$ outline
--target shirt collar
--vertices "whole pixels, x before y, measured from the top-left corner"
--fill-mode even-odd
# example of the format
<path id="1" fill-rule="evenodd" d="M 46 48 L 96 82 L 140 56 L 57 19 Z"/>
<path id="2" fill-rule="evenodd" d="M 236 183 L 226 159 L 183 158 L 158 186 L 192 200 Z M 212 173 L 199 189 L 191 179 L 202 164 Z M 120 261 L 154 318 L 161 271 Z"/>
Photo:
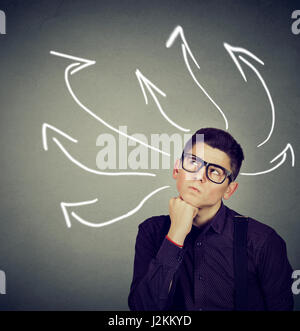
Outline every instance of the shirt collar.
<path id="1" fill-rule="evenodd" d="M 219 234 L 221 233 L 224 227 L 225 223 L 226 212 L 226 208 L 223 202 L 224 201 L 221 201 L 221 205 L 218 211 L 209 223 L 210 223 L 210 225 L 213 229 L 213 230 Z"/>
<path id="2" fill-rule="evenodd" d="M 205 225 L 204 224 L 203 233 L 208 231 L 209 229 L 210 228 L 217 233 L 220 234 L 223 230 L 225 224 L 226 212 L 226 207 L 223 202 L 224 201 L 221 201 L 221 205 L 214 217 Z M 195 227 L 197 226 L 192 226 Z"/>

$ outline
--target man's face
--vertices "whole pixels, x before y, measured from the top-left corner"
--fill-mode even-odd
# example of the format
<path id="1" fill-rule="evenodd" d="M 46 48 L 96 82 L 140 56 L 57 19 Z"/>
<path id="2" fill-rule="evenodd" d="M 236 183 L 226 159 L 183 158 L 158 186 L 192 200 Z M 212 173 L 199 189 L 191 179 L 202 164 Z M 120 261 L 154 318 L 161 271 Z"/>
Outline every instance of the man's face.
<path id="1" fill-rule="evenodd" d="M 182 168 L 181 160 L 177 160 L 173 172 L 173 178 L 176 179 L 177 190 L 182 199 L 195 207 L 200 208 L 213 206 L 217 204 L 222 198 L 227 199 L 232 195 L 237 188 L 238 184 L 236 181 L 229 184 L 229 180 L 228 178 L 221 184 L 214 183 L 207 178 L 206 173 L 206 167 L 204 166 L 196 173 L 192 173 L 188 172 Z M 199 157 L 207 162 L 219 165 L 232 172 L 230 165 L 230 159 L 228 155 L 222 151 L 216 148 L 214 148 L 202 142 L 198 143 L 193 146 L 192 150 L 184 151 Z"/>

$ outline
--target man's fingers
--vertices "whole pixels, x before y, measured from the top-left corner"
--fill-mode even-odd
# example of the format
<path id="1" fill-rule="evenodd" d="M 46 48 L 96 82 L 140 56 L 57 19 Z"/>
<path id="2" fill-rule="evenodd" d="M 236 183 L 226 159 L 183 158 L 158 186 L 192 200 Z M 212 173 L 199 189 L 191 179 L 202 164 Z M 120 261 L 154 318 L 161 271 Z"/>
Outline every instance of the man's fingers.
<path id="1" fill-rule="evenodd" d="M 173 204 L 177 198 L 178 197 L 172 197 L 169 201 L 169 206 L 173 205 Z"/>
<path id="2" fill-rule="evenodd" d="M 198 209 L 196 207 L 194 210 L 193 218 L 195 218 L 198 212 Z"/>

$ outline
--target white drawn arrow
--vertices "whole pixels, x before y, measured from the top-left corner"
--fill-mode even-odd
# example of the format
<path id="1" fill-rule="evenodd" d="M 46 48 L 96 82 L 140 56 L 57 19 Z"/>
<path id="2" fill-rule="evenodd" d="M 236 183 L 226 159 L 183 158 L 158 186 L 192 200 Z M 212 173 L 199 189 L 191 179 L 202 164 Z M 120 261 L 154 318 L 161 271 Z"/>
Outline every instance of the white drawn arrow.
<path id="1" fill-rule="evenodd" d="M 291 144 L 289 143 L 287 143 L 286 147 L 285 147 L 281 153 L 280 153 L 274 158 L 269 162 L 272 163 L 276 160 L 280 158 L 282 155 L 282 158 L 280 162 L 275 166 L 267 170 L 255 173 L 241 173 L 241 175 L 244 175 L 251 176 L 265 174 L 269 172 L 273 171 L 283 164 L 285 162 L 287 155 L 289 149 L 292 157 L 292 167 L 294 167 L 295 163 L 295 156 L 293 148 Z"/>
<path id="2" fill-rule="evenodd" d="M 71 75 L 87 67 L 96 63 L 97 62 L 93 61 L 73 56 L 67 54 L 61 53 L 54 51 L 50 51 L 50 54 L 60 57 L 71 59 L 77 62 L 73 63 L 66 67 L 65 72 L 65 82 L 69 92 L 74 100 L 79 106 L 81 108 L 95 119 L 113 131 L 119 134 L 124 136 L 129 139 L 135 141 L 140 144 L 155 151 L 170 157 L 170 154 L 159 149 L 151 145 L 149 145 L 123 132 L 118 130 L 106 122 L 101 118 L 92 112 L 89 108 L 82 104 L 73 91 L 70 84 L 69 79 L 69 72 Z"/>
<path id="3" fill-rule="evenodd" d="M 54 137 L 52 137 L 52 139 L 63 153 L 71 162 L 75 164 L 82 169 L 88 172 L 98 175 L 117 176 L 126 175 L 149 176 L 156 176 L 156 175 L 152 173 L 140 172 L 105 172 L 96 170 L 88 167 L 84 165 L 73 157 L 70 154 L 64 147 L 58 139 Z M 45 151 L 48 151 L 48 148 L 47 129 L 50 129 L 55 132 L 74 143 L 77 143 L 78 141 L 69 135 L 53 126 L 45 122 L 42 126 L 42 135 L 43 147 Z"/>
<path id="4" fill-rule="evenodd" d="M 171 34 L 168 39 L 166 43 L 166 48 L 170 48 L 173 44 L 178 35 L 181 37 L 181 45 L 184 61 L 187 68 L 192 78 L 196 84 L 203 92 L 218 110 L 222 116 L 225 122 L 226 129 L 228 129 L 228 122 L 226 117 L 224 113 L 218 105 L 207 92 L 204 88 L 198 81 L 195 76 L 190 66 L 187 54 L 189 54 L 189 55 L 199 70 L 201 68 L 195 59 L 185 38 L 183 29 L 181 26 L 177 26 Z"/>
<path id="5" fill-rule="evenodd" d="M 241 55 L 236 56 L 236 54 L 241 53 L 246 55 L 250 57 L 262 65 L 265 63 L 252 53 L 245 49 L 240 47 L 234 47 L 225 42 L 224 41 L 224 46 L 227 51 L 241 74 L 246 83 L 247 81 L 246 76 L 241 66 L 239 61 L 238 58 L 245 63 L 248 66 L 252 69 L 259 79 L 265 90 L 267 94 L 271 108 L 272 115 L 271 128 L 267 137 L 264 141 L 260 143 L 257 147 L 260 147 L 267 142 L 270 138 L 272 134 L 274 128 L 275 122 L 275 109 L 273 101 L 271 95 L 267 86 L 264 80 L 257 69 Z"/>
<path id="6" fill-rule="evenodd" d="M 173 121 L 166 115 L 159 102 L 154 92 L 155 91 L 164 97 L 166 97 L 166 94 L 162 91 L 148 79 L 141 73 L 139 69 L 138 68 L 135 72 L 141 88 L 144 96 L 145 102 L 148 106 L 148 99 L 144 87 L 148 90 L 159 110 L 163 117 L 172 125 L 178 129 L 185 132 L 189 132 L 190 130 L 191 129 L 186 129 L 180 126 Z"/>
<path id="7" fill-rule="evenodd" d="M 151 193 L 144 197 L 142 201 L 133 209 L 122 215 L 110 220 L 103 222 L 90 222 L 83 219 L 79 216 L 73 211 L 71 213 L 72 216 L 79 222 L 87 226 L 92 227 L 101 227 L 106 226 L 119 221 L 128 217 L 136 213 L 143 205 L 148 199 L 160 191 L 170 187 L 171 186 L 163 186 L 151 192 Z M 67 208 L 70 207 L 78 207 L 84 205 L 92 204 L 96 203 L 98 200 L 96 197 L 96 199 L 88 201 L 73 203 L 71 203 L 61 202 L 61 206 L 66 223 L 69 228 L 71 227 L 71 224 L 69 212 Z"/>

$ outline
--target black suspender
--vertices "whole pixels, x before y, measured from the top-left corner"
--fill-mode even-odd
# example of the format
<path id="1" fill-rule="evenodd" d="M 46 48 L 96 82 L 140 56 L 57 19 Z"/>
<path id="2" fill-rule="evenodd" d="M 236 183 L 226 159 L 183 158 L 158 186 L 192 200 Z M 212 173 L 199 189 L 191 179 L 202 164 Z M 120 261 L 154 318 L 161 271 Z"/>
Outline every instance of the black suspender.
<path id="1" fill-rule="evenodd" d="M 247 278 L 248 267 L 247 254 L 247 237 L 248 221 L 248 217 L 237 215 L 235 215 L 234 220 L 234 249 L 233 253 L 234 263 L 234 271 L 235 293 L 235 310 L 243 311 L 248 309 L 248 301 Z"/>

